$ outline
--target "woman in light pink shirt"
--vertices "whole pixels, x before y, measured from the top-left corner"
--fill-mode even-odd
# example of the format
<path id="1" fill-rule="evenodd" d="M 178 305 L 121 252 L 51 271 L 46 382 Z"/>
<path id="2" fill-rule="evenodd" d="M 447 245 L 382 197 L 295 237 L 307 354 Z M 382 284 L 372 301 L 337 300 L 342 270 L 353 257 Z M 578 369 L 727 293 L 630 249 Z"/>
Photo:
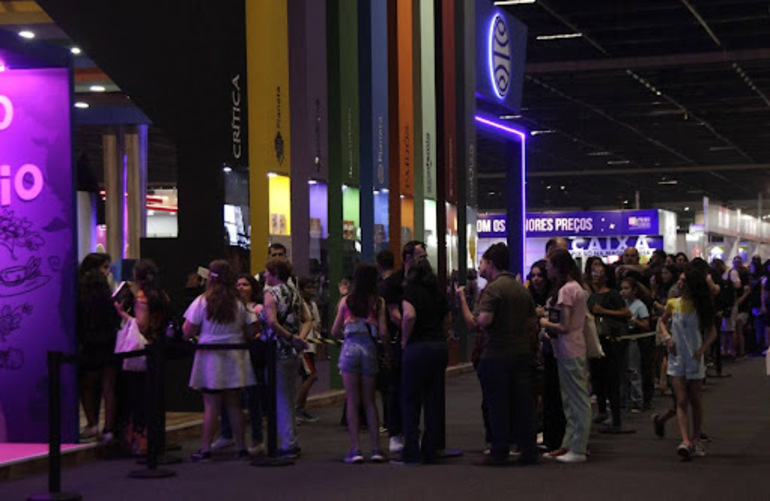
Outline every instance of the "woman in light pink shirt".
<path id="1" fill-rule="evenodd" d="M 553 285 L 548 303 L 547 313 L 540 321 L 540 325 L 551 337 L 557 361 L 563 406 L 567 425 L 561 448 L 544 455 L 565 463 L 586 462 L 586 451 L 591 421 L 591 406 L 587 387 L 586 348 L 583 331 L 587 308 L 585 293 L 580 283 L 580 271 L 568 251 L 559 249 L 548 255 L 547 262 L 547 274 Z"/>

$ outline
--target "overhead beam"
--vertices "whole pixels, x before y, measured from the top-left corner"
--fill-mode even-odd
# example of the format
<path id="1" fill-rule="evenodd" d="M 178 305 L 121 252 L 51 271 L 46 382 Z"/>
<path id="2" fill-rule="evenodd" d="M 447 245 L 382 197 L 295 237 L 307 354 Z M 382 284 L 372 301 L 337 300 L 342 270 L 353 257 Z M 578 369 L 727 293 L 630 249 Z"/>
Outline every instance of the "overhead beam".
<path id="1" fill-rule="evenodd" d="M 619 175 L 627 176 L 653 174 L 655 173 L 676 174 L 683 174 L 703 172 L 745 171 L 762 170 L 770 169 L 770 163 L 756 163 L 750 164 L 706 165 L 689 166 L 634 168 L 597 169 L 589 170 L 563 170 L 555 171 L 531 172 L 526 173 L 528 178 L 540 178 L 563 177 L 561 178 L 596 176 Z M 478 173 L 477 178 L 481 180 L 484 179 L 503 179 L 506 173 L 500 172 L 494 173 Z"/>
<path id="2" fill-rule="evenodd" d="M 670 66 L 705 65 L 709 64 L 764 60 L 770 59 L 770 48 L 729 51 L 719 51 L 700 53 L 677 54 L 654 56 L 619 58 L 573 61 L 567 61 L 543 63 L 527 63 L 525 73 L 530 74 L 541 74 L 586 71 L 598 71 L 655 68 Z"/>
<path id="3" fill-rule="evenodd" d="M 40 24 L 51 23 L 52 19 L 44 12 L 36 2 L 28 1 L 0 1 L 0 25 L 17 25 Z"/>

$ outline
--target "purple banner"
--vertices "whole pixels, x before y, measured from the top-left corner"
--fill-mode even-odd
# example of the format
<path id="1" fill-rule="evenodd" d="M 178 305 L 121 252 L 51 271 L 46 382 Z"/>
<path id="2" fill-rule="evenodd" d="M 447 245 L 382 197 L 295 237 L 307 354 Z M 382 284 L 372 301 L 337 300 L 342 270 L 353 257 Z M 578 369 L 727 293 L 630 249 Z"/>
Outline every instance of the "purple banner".
<path id="1" fill-rule="evenodd" d="M 73 354 L 76 346 L 74 330 L 76 261 L 74 255 L 74 230 L 73 179 L 71 158 L 69 73 L 67 69 L 7 70 L 0 73 L 0 423 L 5 423 L 4 429 L 0 426 L 0 442 L 46 442 L 48 437 L 47 394 L 47 350 L 58 350 Z M 77 439 L 77 410 L 73 366 L 65 366 L 62 375 L 62 424 L 63 440 L 68 443 Z"/>
<path id="2" fill-rule="evenodd" d="M 526 231 L 527 237 L 554 237 L 618 235 L 659 235 L 658 210 L 631 210 L 629 211 L 602 211 L 580 212 L 542 213 L 529 213 L 526 217 Z"/>

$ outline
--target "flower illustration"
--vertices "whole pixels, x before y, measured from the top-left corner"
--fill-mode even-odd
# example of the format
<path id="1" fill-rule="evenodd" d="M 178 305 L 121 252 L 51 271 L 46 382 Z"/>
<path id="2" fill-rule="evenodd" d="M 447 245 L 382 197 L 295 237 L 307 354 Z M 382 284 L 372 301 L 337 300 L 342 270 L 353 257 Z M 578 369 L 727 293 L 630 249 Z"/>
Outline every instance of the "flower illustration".
<path id="1" fill-rule="evenodd" d="M 17 247 L 33 251 L 37 251 L 45 242 L 38 232 L 31 230 L 33 223 L 26 218 L 17 218 L 12 210 L 6 209 L 0 215 L 0 244 L 9 250 L 13 259 L 18 259 L 15 252 Z"/>
<path id="2" fill-rule="evenodd" d="M 17 330 L 20 326 L 22 316 L 18 308 L 13 310 L 7 305 L 0 309 L 0 342 L 5 342 L 7 337 L 15 330 Z"/>

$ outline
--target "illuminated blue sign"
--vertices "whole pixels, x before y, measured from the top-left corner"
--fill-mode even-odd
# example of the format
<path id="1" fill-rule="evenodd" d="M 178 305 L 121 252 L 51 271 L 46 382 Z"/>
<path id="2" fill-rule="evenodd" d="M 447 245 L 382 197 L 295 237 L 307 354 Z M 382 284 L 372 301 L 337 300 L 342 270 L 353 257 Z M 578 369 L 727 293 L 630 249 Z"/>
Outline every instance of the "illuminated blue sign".
<path id="1" fill-rule="evenodd" d="M 489 71 L 495 93 L 499 99 L 505 98 L 509 90 L 511 81 L 511 40 L 510 33 L 507 22 L 503 16 L 498 14 L 493 17 L 490 26 L 488 40 L 489 38 Z"/>

